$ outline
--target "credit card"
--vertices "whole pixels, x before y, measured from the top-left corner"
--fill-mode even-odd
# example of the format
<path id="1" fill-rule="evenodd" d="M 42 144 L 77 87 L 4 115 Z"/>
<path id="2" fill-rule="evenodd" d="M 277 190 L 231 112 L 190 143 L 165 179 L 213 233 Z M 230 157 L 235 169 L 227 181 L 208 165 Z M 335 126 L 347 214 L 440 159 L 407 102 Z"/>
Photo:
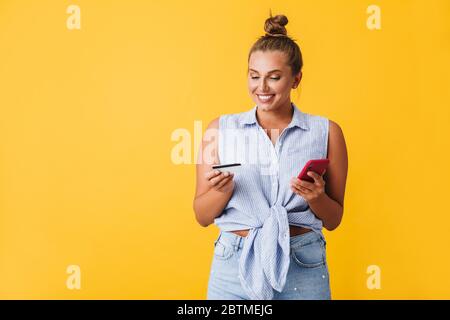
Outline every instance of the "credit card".
<path id="1" fill-rule="evenodd" d="M 242 167 L 240 163 L 235 163 L 233 164 L 214 165 L 211 167 L 216 170 L 218 170 L 222 172 L 226 172 L 226 171 L 235 173 L 240 171 L 241 167 Z"/>

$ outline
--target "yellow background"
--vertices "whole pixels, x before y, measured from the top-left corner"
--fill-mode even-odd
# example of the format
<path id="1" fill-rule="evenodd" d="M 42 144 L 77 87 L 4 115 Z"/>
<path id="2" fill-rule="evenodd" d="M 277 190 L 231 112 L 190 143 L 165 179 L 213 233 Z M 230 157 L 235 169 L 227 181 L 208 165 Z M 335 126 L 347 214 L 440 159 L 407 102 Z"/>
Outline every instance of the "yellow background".
<path id="1" fill-rule="evenodd" d="M 263 34 L 263 24 L 270 11 L 289 17 L 288 32 L 300 44 L 305 62 L 300 92 L 293 91 L 292 100 L 305 112 L 326 116 L 341 125 L 347 142 L 349 166 L 343 223 L 333 232 L 325 231 L 333 299 L 450 298 L 450 213 L 448 203 L 450 128 L 449 60 L 450 46 L 450 4 L 449 0 L 310 1 L 23 1 L 1 0 L 0 11 L 0 298 L 104 299 L 204 299 L 217 226 L 202 228 L 196 223 L 192 206 L 195 184 L 195 164 L 175 165 L 171 160 L 171 149 L 178 143 L 170 140 L 173 130 L 186 127 L 194 138 L 194 121 L 203 121 L 203 131 L 210 120 L 221 114 L 247 111 L 253 106 L 246 84 L 247 52 L 255 40 Z M 81 266 L 81 290 L 69 290 L 66 286 L 67 265 Z M 382 29 L 370 31 L 366 26 L 368 5 L 380 5 Z M 68 30 L 66 8 L 73 3 L 81 8 L 81 30 Z M 366 287 L 368 265 L 381 267 L 381 290 L 370 290 Z"/>

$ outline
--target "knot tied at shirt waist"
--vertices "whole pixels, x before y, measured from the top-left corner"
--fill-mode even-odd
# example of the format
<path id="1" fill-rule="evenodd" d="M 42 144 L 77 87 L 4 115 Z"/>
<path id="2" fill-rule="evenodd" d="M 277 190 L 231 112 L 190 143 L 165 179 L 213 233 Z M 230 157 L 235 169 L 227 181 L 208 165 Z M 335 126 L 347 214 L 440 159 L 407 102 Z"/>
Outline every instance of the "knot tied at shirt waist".
<path id="1" fill-rule="evenodd" d="M 250 230 L 246 237 L 240 258 L 239 265 L 239 273 L 241 284 L 246 292 L 252 299 L 265 300 L 273 298 L 273 290 L 282 291 L 285 284 L 290 261 L 290 240 L 289 223 L 286 209 L 282 205 L 276 204 L 270 208 L 260 226 L 256 226 Z"/>

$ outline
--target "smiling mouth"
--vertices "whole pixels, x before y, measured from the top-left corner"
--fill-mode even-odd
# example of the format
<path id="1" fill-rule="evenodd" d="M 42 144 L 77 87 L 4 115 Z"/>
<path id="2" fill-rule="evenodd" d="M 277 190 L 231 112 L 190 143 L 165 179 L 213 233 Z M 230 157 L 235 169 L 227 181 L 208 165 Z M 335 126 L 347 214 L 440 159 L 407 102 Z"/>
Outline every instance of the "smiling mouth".
<path id="1" fill-rule="evenodd" d="M 266 95 L 261 95 L 257 94 L 258 99 L 262 102 L 267 102 L 272 100 L 275 95 L 274 94 Z"/>

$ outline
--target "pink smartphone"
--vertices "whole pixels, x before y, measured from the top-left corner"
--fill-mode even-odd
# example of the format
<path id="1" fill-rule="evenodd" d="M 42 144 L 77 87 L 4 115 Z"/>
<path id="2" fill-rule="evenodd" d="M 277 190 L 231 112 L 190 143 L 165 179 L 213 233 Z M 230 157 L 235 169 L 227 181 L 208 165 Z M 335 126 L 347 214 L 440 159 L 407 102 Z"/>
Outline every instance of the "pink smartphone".
<path id="1" fill-rule="evenodd" d="M 308 170 L 309 171 L 313 171 L 320 175 L 324 174 L 323 173 L 326 169 L 329 163 L 329 159 L 312 159 L 307 162 L 298 176 L 299 179 L 304 180 L 311 182 L 315 182 L 313 178 L 307 175 Z"/>

